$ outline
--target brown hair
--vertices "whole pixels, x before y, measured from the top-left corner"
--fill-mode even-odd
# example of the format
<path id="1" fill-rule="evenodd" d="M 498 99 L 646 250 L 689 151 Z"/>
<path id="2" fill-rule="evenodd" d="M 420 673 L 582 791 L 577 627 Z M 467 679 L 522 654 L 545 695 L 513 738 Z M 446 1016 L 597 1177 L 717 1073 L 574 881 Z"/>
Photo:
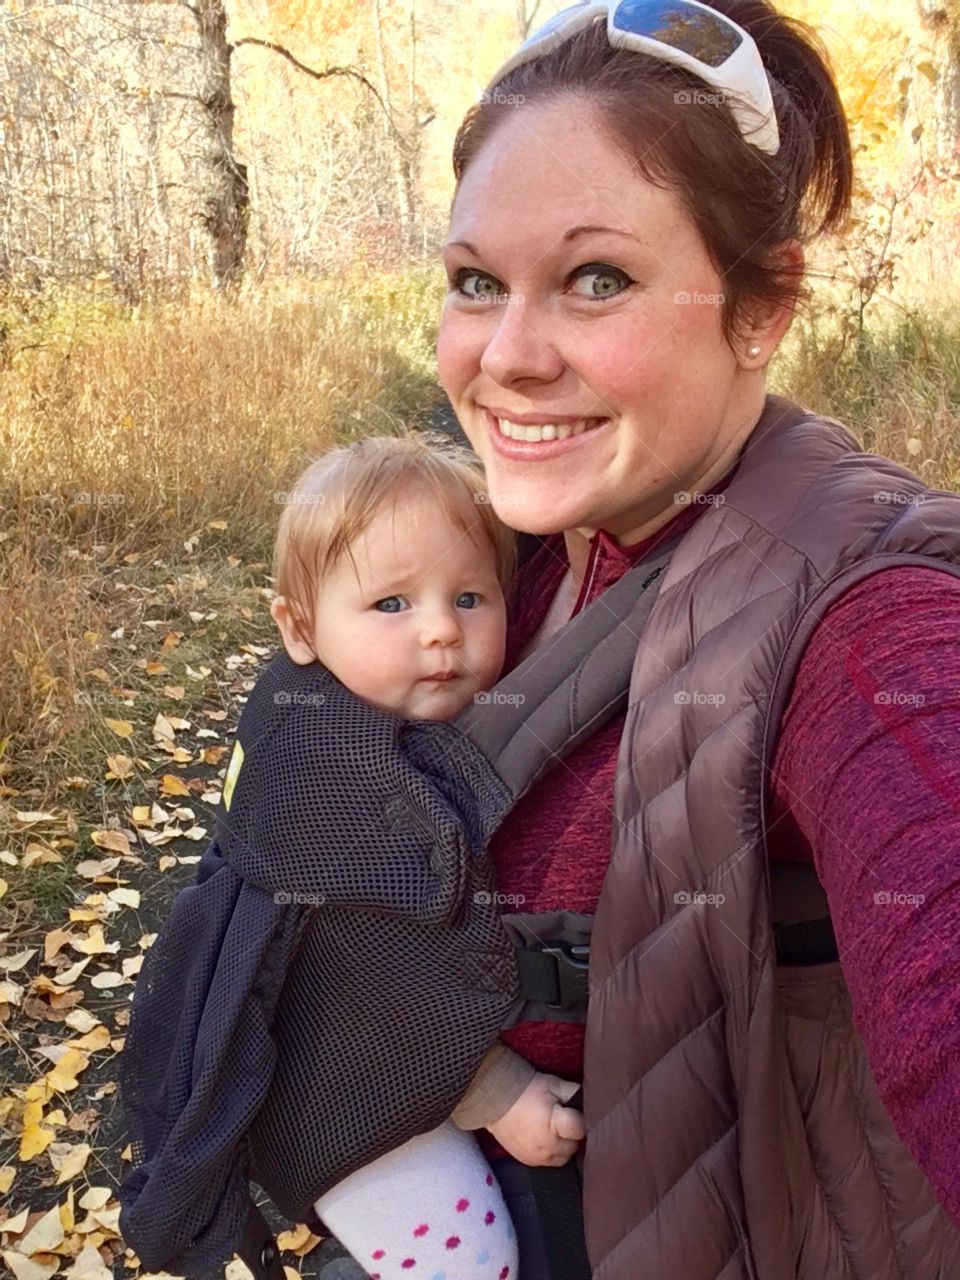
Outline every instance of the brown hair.
<path id="1" fill-rule="evenodd" d="M 775 260 L 771 253 L 780 242 L 794 238 L 804 243 L 829 230 L 842 230 L 849 213 L 853 181 L 852 155 L 846 120 L 824 47 L 811 26 L 780 14 L 765 0 L 712 0 L 711 7 L 743 26 L 755 39 L 768 75 L 781 141 L 777 156 L 762 153 L 742 137 L 727 102 L 691 90 L 711 88 L 686 69 L 634 51 L 610 48 L 603 17 L 545 56 L 516 68 L 467 112 L 454 142 L 453 166 L 458 185 L 468 165 L 508 115 L 528 104 L 551 102 L 572 96 L 597 112 L 602 126 L 647 181 L 677 190 L 725 284 L 721 325 L 729 342 L 754 307 L 810 299 L 800 273 Z"/>
<path id="2" fill-rule="evenodd" d="M 469 535 L 487 538 L 494 554 L 498 579 L 507 597 L 516 567 L 517 535 L 497 517 L 489 501 L 481 464 L 472 452 L 438 432 L 412 431 L 400 436 L 371 436 L 331 451 L 309 464 L 288 493 L 275 495 L 284 504 L 274 548 L 274 572 L 277 592 L 291 602 L 298 623 L 312 627 L 314 602 L 325 576 L 388 503 L 422 492 L 429 492 L 453 523 Z"/>

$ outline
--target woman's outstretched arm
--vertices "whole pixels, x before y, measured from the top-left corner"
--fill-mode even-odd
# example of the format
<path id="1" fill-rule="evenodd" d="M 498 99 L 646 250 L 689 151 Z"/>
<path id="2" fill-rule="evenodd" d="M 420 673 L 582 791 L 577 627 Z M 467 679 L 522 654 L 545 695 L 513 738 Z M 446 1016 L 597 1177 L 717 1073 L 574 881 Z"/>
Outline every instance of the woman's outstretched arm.
<path id="1" fill-rule="evenodd" d="M 827 894 L 854 1015 L 880 1095 L 896 1129 L 948 1213 L 960 1224 L 960 833 L 960 580 L 937 570 L 909 567 L 886 570 L 855 585 L 832 606 L 807 645 L 783 722 L 774 767 L 772 841 L 808 846 Z"/>

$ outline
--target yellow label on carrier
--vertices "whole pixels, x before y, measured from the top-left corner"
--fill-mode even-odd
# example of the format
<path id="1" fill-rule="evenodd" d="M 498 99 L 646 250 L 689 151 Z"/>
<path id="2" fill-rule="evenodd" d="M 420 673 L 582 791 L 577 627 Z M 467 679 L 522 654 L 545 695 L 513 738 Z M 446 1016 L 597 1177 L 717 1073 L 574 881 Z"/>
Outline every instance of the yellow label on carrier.
<path id="1" fill-rule="evenodd" d="M 244 752 L 240 742 L 236 740 L 226 773 L 222 795 L 224 808 L 229 810 L 232 799 L 234 788 L 244 760 Z"/>

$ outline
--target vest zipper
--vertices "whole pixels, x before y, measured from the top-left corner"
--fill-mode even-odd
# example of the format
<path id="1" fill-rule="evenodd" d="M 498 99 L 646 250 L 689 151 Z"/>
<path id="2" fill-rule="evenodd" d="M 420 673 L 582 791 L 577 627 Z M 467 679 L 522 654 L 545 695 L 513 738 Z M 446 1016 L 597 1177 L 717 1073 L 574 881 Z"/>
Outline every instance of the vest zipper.
<path id="1" fill-rule="evenodd" d="M 596 570 L 599 559 L 599 550 L 600 544 L 599 530 L 594 533 L 591 543 L 586 571 L 575 605 L 570 617 L 576 616 L 587 601 L 596 574 Z"/>

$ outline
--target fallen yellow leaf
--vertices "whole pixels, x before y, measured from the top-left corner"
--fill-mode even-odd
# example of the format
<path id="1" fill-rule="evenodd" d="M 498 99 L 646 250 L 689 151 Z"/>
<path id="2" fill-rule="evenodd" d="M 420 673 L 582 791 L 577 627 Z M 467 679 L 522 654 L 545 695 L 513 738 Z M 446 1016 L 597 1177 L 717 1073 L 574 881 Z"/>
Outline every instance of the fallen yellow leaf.
<path id="1" fill-rule="evenodd" d="M 27 868 L 48 863 L 60 863 L 64 861 L 62 854 L 56 851 L 39 844 L 31 843 L 27 847 L 21 860 L 22 867 Z"/>
<path id="2" fill-rule="evenodd" d="M 18 1251 L 10 1250 L 4 1250 L 2 1256 L 14 1280 L 48 1280 L 59 1270 L 60 1260 L 56 1257 L 50 1262 L 39 1262 L 25 1256 Z"/>
<path id="3" fill-rule="evenodd" d="M 108 1028 L 102 1024 L 98 1024 L 88 1032 L 78 1038 L 72 1039 L 66 1042 L 68 1048 L 87 1050 L 93 1052 L 99 1051 L 108 1047 L 110 1043 L 110 1033 Z M 142 961 L 143 956 L 130 958 Z"/>
<path id="4" fill-rule="evenodd" d="M 181 779 L 174 775 L 165 773 L 162 777 L 159 790 L 162 795 L 171 796 L 181 795 L 190 796 L 191 792 Z"/>
<path id="5" fill-rule="evenodd" d="M 56 1092 L 68 1092 L 79 1086 L 77 1077 L 89 1064 L 89 1056 L 86 1052 L 76 1049 L 68 1049 L 52 1069 L 43 1077 Z"/>
<path id="6" fill-rule="evenodd" d="M 56 1131 L 41 1124 L 43 1117 L 41 1101 L 30 1101 L 25 1104 L 23 1115 L 23 1126 L 19 1150 L 19 1160 L 26 1161 L 43 1152 L 56 1138 Z"/>
<path id="7" fill-rule="evenodd" d="M 0 968 L 8 972 L 15 972 L 25 967 L 32 957 L 37 954 L 38 948 L 29 948 L 18 952 L 11 956 L 0 958 Z"/>
<path id="8" fill-rule="evenodd" d="M 110 767 L 107 776 L 119 780 L 124 780 L 130 777 L 134 770 L 134 763 L 133 759 L 123 754 L 115 754 L 106 756 L 107 765 Z"/>
<path id="9" fill-rule="evenodd" d="M 129 840 L 123 832 L 111 829 L 92 831 L 90 837 L 93 844 L 99 849 L 128 856 L 131 852 Z"/>
<path id="10" fill-rule="evenodd" d="M 58 1206 L 54 1206 L 38 1219 L 18 1243 L 20 1251 L 27 1255 L 42 1251 L 50 1251 L 62 1242 L 64 1234 Z"/>
<path id="11" fill-rule="evenodd" d="M 116 734 L 120 737 L 126 739 L 130 739 L 134 731 L 134 725 L 130 722 L 125 720 L 121 721 L 104 717 L 104 723 Z"/>
<path id="12" fill-rule="evenodd" d="M 72 1264 L 64 1273 L 64 1280 L 112 1280 L 113 1272 L 104 1262 L 92 1238 L 83 1247 Z"/>
<path id="13" fill-rule="evenodd" d="M 57 927 L 46 934 L 44 940 L 44 963 L 49 964 L 64 946 L 73 941 L 75 935 L 68 930 Z"/>
<path id="14" fill-rule="evenodd" d="M 85 1190 L 78 1201 L 79 1206 L 87 1210 L 100 1209 L 108 1203 L 113 1193 L 110 1187 L 102 1186 L 92 1186 Z"/>
<path id="15" fill-rule="evenodd" d="M 106 944 L 103 931 L 104 926 L 99 923 L 92 926 L 89 933 L 86 937 L 73 941 L 72 945 L 74 950 L 86 955 L 112 954 L 119 950 L 119 943 Z"/>
<path id="16" fill-rule="evenodd" d="M 0 1194 L 6 1194 L 10 1190 L 16 1175 L 16 1166 L 6 1165 L 0 1168 Z"/>
<path id="17" fill-rule="evenodd" d="M 65 1025 L 84 1036 L 100 1024 L 98 1019 L 87 1010 L 78 1008 L 71 1011 L 64 1019 Z"/>
<path id="18" fill-rule="evenodd" d="M 278 1248 L 283 1251 L 289 1251 L 302 1256 L 311 1251 L 320 1241 L 321 1237 L 317 1236 L 304 1224 L 298 1224 L 293 1228 L 280 1232 L 276 1238 Z"/>
<path id="19" fill-rule="evenodd" d="M 122 906 L 128 906 L 135 909 L 140 906 L 141 896 L 139 890 L 121 887 L 108 892 L 107 896 L 110 901 Z"/>
<path id="20" fill-rule="evenodd" d="M 59 1142 L 51 1145 L 47 1152 L 54 1170 L 58 1175 L 55 1185 L 60 1185 L 70 1181 L 82 1173 L 92 1152 L 92 1147 L 85 1143 L 75 1145 L 67 1143 Z M 67 1230 L 73 1230 L 73 1223 L 63 1224 Z"/>
<path id="21" fill-rule="evenodd" d="M 53 976 L 53 981 L 63 988 L 72 985 L 90 962 L 90 957 L 86 957 L 67 969 Z"/>

